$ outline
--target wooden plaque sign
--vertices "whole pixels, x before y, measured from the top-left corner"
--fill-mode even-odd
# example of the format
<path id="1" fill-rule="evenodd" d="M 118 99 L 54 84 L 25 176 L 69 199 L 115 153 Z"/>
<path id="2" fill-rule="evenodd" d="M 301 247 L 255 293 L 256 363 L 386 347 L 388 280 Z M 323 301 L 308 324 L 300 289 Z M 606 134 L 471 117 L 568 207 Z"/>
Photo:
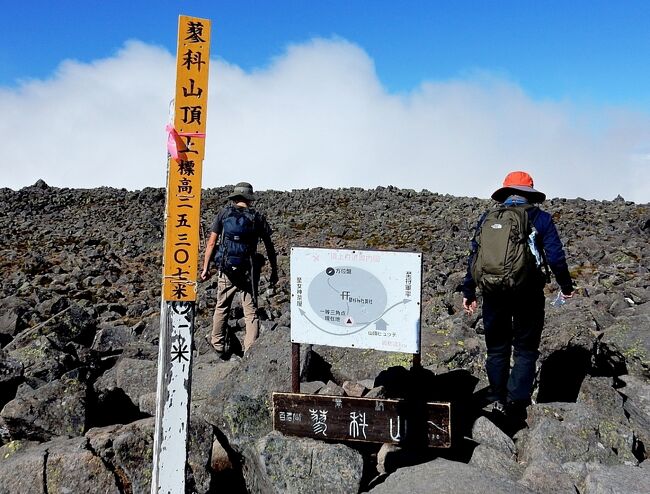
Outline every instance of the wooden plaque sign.
<path id="1" fill-rule="evenodd" d="M 404 400 L 378 399 L 287 393 L 273 393 L 273 419 L 274 429 L 285 434 L 327 440 L 339 440 L 401 444 L 408 443 L 442 448 L 451 447 L 450 422 L 450 403 L 410 403 Z"/>

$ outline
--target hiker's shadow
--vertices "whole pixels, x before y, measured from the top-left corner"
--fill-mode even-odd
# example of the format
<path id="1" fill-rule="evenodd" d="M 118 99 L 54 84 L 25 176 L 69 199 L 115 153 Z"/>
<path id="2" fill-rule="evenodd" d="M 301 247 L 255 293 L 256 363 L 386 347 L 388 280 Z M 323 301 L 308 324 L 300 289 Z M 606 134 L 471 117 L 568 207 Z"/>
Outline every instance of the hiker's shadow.
<path id="1" fill-rule="evenodd" d="M 448 402 L 451 406 L 450 427 L 451 449 L 428 449 L 428 456 L 441 456 L 468 461 L 475 446 L 467 437 L 471 437 L 471 427 L 482 411 L 482 400 L 480 394 L 474 392 L 479 380 L 468 371 L 463 369 L 457 369 L 439 375 L 427 369 L 415 367 L 408 370 L 403 367 L 392 367 L 381 372 L 375 380 L 375 386 L 384 386 L 387 398 L 404 399 L 409 407 L 409 413 L 412 419 L 409 425 L 411 438 L 418 438 L 415 441 L 411 440 L 408 446 L 420 450 L 426 450 L 427 436 L 426 402 Z"/>
<path id="2" fill-rule="evenodd" d="M 582 384 L 589 370 L 591 363 L 591 354 L 586 349 L 577 347 L 559 350 L 551 354 L 542 362 L 539 377 L 539 385 L 537 397 L 537 402 L 541 403 L 558 402 L 576 402 Z"/>
<path id="3" fill-rule="evenodd" d="M 228 342 L 227 355 L 235 355 L 241 357 L 243 357 L 244 352 L 242 344 L 239 338 L 232 328 L 228 328 Z"/>

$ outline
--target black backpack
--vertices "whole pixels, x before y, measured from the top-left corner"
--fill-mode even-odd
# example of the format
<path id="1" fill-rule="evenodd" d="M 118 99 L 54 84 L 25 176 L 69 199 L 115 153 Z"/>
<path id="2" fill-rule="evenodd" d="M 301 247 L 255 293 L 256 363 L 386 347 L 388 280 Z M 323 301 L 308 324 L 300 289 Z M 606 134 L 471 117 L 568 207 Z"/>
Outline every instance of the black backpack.
<path id="1" fill-rule="evenodd" d="M 476 283 L 483 293 L 499 293 L 508 290 L 515 290 L 528 285 L 533 282 L 542 280 L 543 276 L 540 268 L 543 263 L 543 249 L 538 249 L 536 243 L 536 231 L 527 211 L 534 206 L 503 206 L 488 212 L 479 226 L 475 239 L 478 245 L 471 267 L 472 276 Z M 531 244 L 538 253 L 537 258 L 531 249 Z"/>
<path id="2" fill-rule="evenodd" d="M 253 255 L 256 251 L 258 240 L 255 222 L 255 212 L 250 209 L 244 209 L 231 206 L 223 219 L 219 245 L 215 257 L 215 262 L 218 269 L 231 274 L 245 274 L 251 271 Z"/>

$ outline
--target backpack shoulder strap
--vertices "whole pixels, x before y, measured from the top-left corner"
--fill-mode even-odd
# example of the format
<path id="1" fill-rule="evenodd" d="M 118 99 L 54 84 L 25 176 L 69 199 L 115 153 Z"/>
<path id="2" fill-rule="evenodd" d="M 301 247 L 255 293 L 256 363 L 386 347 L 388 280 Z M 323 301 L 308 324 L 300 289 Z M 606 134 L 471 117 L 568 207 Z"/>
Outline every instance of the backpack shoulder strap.
<path id="1" fill-rule="evenodd" d="M 221 233 L 219 237 L 219 242 L 222 246 L 224 243 L 225 231 L 224 220 L 230 216 L 233 212 L 234 210 L 234 206 L 230 205 L 228 205 L 224 207 L 224 213 L 222 219 L 222 226 Z"/>
<path id="2" fill-rule="evenodd" d="M 542 266 L 547 284 L 551 282 L 551 275 L 546 253 L 544 249 L 543 243 L 537 234 L 535 238 L 536 247 L 542 258 Z M 536 206 L 530 205 L 529 209 L 532 211 L 531 215 L 529 216 L 531 227 L 534 232 L 539 233 L 537 229 L 534 224 L 537 219 L 541 213 L 541 209 Z"/>
<path id="3" fill-rule="evenodd" d="M 257 223 L 258 213 L 254 208 L 250 207 L 245 210 L 245 213 L 249 219 L 250 220 L 256 225 Z"/>
<path id="4" fill-rule="evenodd" d="M 482 214 L 478 221 L 474 230 L 474 238 L 476 238 L 480 231 L 483 224 L 490 213 L 496 209 L 489 209 Z"/>

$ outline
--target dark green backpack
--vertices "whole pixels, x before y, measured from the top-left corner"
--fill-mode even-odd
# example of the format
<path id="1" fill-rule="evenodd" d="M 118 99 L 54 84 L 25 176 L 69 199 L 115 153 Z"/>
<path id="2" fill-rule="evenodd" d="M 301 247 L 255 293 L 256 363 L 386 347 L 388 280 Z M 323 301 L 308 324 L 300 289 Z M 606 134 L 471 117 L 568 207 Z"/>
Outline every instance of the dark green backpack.
<path id="1" fill-rule="evenodd" d="M 497 293 L 520 288 L 525 286 L 536 280 L 540 280 L 540 270 L 535 256 L 529 246 L 530 235 L 535 231 L 527 211 L 534 206 L 505 206 L 489 211 L 480 225 L 475 237 L 478 247 L 471 266 L 472 277 L 483 293 Z M 534 235 L 531 241 L 534 245 Z"/>

